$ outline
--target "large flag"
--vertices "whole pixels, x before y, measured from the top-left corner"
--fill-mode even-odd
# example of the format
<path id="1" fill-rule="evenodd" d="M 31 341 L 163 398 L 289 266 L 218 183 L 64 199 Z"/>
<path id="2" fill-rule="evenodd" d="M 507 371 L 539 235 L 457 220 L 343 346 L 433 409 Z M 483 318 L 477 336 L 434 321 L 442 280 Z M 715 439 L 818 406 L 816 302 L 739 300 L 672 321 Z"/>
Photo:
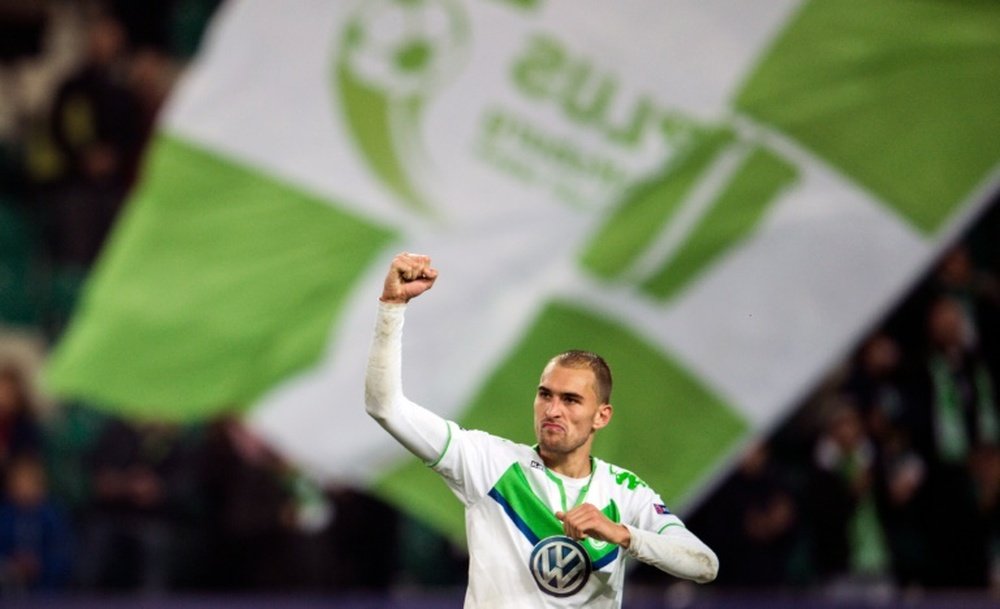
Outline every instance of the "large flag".
<path id="1" fill-rule="evenodd" d="M 523 442 L 533 442 L 531 404 L 539 372 L 550 355 L 574 347 L 605 354 L 615 373 L 615 421 L 598 437 L 598 454 L 633 469 L 678 507 L 698 494 L 743 443 L 767 431 L 904 291 L 947 242 L 973 219 L 1000 181 L 1000 4 L 989 0 L 687 1 L 509 0 L 243 0 L 222 5 L 200 54 L 169 103 L 137 188 L 87 288 L 75 320 L 50 361 L 47 377 L 57 391 L 139 416 L 192 420 L 239 411 L 289 455 L 326 479 L 365 484 L 449 532 L 461 535 L 461 508 L 432 473 L 409 457 L 363 411 L 363 372 L 381 279 L 392 255 L 401 249 L 431 254 L 442 275 L 436 288 L 409 307 L 404 348 L 405 386 L 412 399 L 449 418 Z"/>

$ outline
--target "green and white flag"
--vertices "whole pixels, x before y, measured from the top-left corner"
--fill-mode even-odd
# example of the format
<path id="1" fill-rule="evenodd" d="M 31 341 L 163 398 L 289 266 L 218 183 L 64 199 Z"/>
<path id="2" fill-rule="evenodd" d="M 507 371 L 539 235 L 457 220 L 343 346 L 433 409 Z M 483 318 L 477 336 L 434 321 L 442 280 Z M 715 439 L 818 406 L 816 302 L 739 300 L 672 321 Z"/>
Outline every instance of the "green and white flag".
<path id="1" fill-rule="evenodd" d="M 363 412 L 363 371 L 382 277 L 392 254 L 401 249 L 430 253 L 443 275 L 434 290 L 410 307 L 404 350 L 404 383 L 412 399 L 462 424 L 532 443 L 531 405 L 537 376 L 548 356 L 570 347 L 603 353 L 616 372 L 615 421 L 597 439 L 601 457 L 633 468 L 678 508 L 719 471 L 742 443 L 768 430 L 867 329 L 981 208 L 1000 182 L 1000 3 L 985 1 L 599 0 L 243 0 L 222 6 L 201 52 L 168 105 L 139 185 L 87 288 L 75 320 L 49 363 L 48 378 L 56 389 L 130 414 L 188 420 L 247 410 L 254 426 L 300 463 L 328 479 L 366 484 L 446 530 L 461 534 L 461 509 L 434 475 L 413 460 Z"/>

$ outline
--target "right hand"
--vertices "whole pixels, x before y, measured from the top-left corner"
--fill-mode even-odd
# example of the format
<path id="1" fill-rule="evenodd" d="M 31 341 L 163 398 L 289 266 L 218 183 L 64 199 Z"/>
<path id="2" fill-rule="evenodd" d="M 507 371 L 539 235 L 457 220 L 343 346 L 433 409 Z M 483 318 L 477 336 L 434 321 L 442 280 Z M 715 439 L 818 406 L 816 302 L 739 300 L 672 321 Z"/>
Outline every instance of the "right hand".
<path id="1" fill-rule="evenodd" d="M 430 289 L 433 285 L 438 275 L 438 271 L 430 266 L 431 261 L 428 256 L 403 252 L 394 257 L 384 283 L 383 290 L 380 300 L 389 303 L 404 303 Z"/>

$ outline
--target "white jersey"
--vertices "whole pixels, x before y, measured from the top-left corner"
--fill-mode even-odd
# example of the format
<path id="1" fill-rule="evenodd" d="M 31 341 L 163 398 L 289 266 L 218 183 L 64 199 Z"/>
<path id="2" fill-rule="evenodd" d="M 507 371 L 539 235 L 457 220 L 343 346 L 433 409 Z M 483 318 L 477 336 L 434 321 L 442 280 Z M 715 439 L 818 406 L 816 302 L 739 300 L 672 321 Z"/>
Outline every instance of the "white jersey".
<path id="1" fill-rule="evenodd" d="M 482 609 L 500 607 L 519 609 L 581 607 L 600 609 L 621 607 L 626 554 L 619 546 L 589 538 L 579 542 L 564 536 L 562 523 L 554 517 L 555 511 L 566 511 L 581 503 L 591 503 L 612 520 L 642 530 L 661 533 L 670 526 L 684 526 L 678 517 L 670 513 L 658 494 L 632 473 L 596 458 L 592 459 L 591 477 L 579 480 L 567 479 L 546 468 L 534 448 L 478 431 L 464 430 L 449 421 L 450 440 L 439 460 L 431 465 L 466 506 L 466 523 L 470 560 L 469 583 L 465 606 Z"/>
<path id="2" fill-rule="evenodd" d="M 591 476 L 581 480 L 569 479 L 547 469 L 535 449 L 479 431 L 468 431 L 405 398 L 401 388 L 401 346 L 404 305 L 381 304 L 366 374 L 366 411 L 403 445 L 437 471 L 465 505 L 470 564 L 466 609 L 510 608 L 517 609 L 585 607 L 599 609 L 621 607 L 625 553 L 666 572 L 698 582 L 712 581 L 717 573 L 719 559 L 668 510 L 659 496 L 630 472 L 597 459 L 591 459 Z M 613 521 L 629 527 L 630 539 L 628 551 L 617 545 L 591 539 L 577 541 L 564 535 L 563 525 L 554 514 L 584 503 L 592 504 Z"/>

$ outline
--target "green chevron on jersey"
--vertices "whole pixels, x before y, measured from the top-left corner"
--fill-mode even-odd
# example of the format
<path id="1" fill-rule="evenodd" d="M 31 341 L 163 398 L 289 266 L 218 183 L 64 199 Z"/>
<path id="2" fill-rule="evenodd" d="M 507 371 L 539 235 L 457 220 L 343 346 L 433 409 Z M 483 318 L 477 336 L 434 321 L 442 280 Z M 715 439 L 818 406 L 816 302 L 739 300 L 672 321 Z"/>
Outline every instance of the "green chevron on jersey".
<path id="1" fill-rule="evenodd" d="M 501 477 L 489 494 L 501 505 L 515 524 L 533 545 L 543 538 L 564 534 L 563 525 L 533 491 L 520 463 L 514 463 Z M 608 544 L 596 549 L 589 543 L 583 543 L 593 563 L 597 563 L 603 558 L 618 548 L 613 544 Z M 616 504 L 612 501 L 601 510 L 612 522 L 620 522 L 620 515 Z"/>

